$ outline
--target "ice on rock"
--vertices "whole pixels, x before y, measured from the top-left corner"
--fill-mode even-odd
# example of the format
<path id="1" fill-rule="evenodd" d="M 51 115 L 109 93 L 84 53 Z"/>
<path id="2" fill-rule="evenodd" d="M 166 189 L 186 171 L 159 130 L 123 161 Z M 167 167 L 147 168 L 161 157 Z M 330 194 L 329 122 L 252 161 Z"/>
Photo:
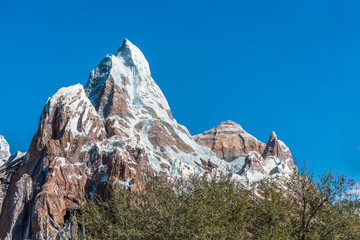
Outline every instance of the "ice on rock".
<path id="1" fill-rule="evenodd" d="M 16 163 L 11 165 L 16 166 L 14 165 L 22 164 L 19 161 L 26 155 L 26 151 L 25 153 L 20 151 L 17 151 L 16 153 L 10 156 L 7 160 L 8 161 L 4 161 L 1 165 L 0 163 L 0 167 L 3 166 L 7 166 L 11 163 Z"/>
<path id="2" fill-rule="evenodd" d="M 72 86 L 62 88 L 55 93 L 52 97 L 48 99 L 45 107 L 46 111 L 44 111 L 41 117 L 41 124 L 44 124 L 44 121 L 51 121 L 51 116 L 57 112 L 57 109 L 62 111 L 68 114 L 68 119 L 65 126 L 64 125 L 64 130 L 72 133 L 74 137 L 82 135 L 87 135 L 95 129 L 92 129 L 93 121 L 98 115 L 92 104 L 88 98 L 81 84 L 77 84 Z M 44 132 L 49 133 L 53 132 L 48 129 Z M 46 124 L 48 128 L 52 126 L 52 124 Z M 70 150 L 70 145 L 65 148 Z M 101 128 L 99 131 L 103 131 Z"/>
<path id="3" fill-rule="evenodd" d="M 149 65 L 145 57 L 138 47 L 131 43 L 128 39 L 124 39 L 123 43 L 122 43 L 117 52 L 117 56 L 119 57 L 120 56 L 124 59 L 125 63 L 127 66 L 131 66 L 139 69 L 139 71 L 149 75 L 151 74 Z"/>
<path id="4" fill-rule="evenodd" d="M 2 135 L 0 135 L 0 166 L 1 166 L 5 163 L 6 163 L 10 156 L 11 156 L 10 152 L 10 148 L 8 143 Z"/>

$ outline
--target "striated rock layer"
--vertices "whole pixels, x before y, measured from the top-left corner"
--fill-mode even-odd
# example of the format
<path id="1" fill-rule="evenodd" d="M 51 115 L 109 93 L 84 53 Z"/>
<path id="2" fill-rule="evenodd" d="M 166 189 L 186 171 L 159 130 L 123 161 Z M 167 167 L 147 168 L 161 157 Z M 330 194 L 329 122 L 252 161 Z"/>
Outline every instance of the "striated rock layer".
<path id="1" fill-rule="evenodd" d="M 227 121 L 214 128 L 201 134 L 194 136 L 194 140 L 200 145 L 208 147 L 217 154 L 219 158 L 228 161 L 233 167 L 233 172 L 239 181 L 249 186 L 252 186 L 265 178 L 272 177 L 276 177 L 280 182 L 284 179 L 290 177 L 295 167 L 290 151 L 286 145 L 281 141 L 277 139 L 275 132 L 272 132 L 268 141 L 267 144 L 261 142 L 251 135 L 246 132 L 240 125 L 231 121 Z"/>
<path id="2" fill-rule="evenodd" d="M 38 129 L 32 140 L 27 154 L 6 161 L 1 177 L 0 205 L 1 209 L 0 222 L 0 239 L 44 239 L 55 236 L 63 225 L 67 211 L 78 208 L 96 193 L 106 199 L 115 185 L 123 186 L 132 191 L 141 191 L 143 184 L 143 173 L 157 174 L 161 173 L 173 177 L 183 177 L 207 172 L 218 171 L 233 174 L 233 178 L 250 188 L 255 187 L 257 183 L 265 178 L 285 179 L 290 175 L 293 164 L 290 151 L 273 133 L 266 145 L 244 131 L 239 124 L 228 121 L 204 133 L 193 138 L 185 127 L 177 123 L 173 117 L 165 97 L 151 76 L 149 65 L 140 50 L 125 38 L 116 55 L 107 55 L 90 74 L 89 79 L 84 88 L 79 84 L 59 90 L 55 95 L 48 99 L 41 115 Z"/>
<path id="3" fill-rule="evenodd" d="M 229 162 L 231 162 L 240 157 L 246 156 L 249 152 L 255 151 L 261 154 L 265 149 L 265 144 L 259 141 L 254 137 L 243 130 L 241 126 L 231 121 L 221 122 L 220 125 L 210 130 L 198 135 L 194 135 L 194 140 L 200 145 L 205 146 L 209 148 L 217 154 L 219 158 L 223 159 Z"/>

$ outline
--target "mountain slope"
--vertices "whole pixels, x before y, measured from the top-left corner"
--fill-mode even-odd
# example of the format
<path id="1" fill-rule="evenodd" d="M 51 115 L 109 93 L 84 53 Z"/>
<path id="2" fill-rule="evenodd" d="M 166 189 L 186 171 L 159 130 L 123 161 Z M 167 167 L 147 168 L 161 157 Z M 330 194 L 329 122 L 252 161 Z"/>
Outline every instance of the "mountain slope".
<path id="1" fill-rule="evenodd" d="M 151 76 L 149 65 L 145 58 L 139 49 L 125 38 L 116 55 L 107 55 L 91 73 L 89 80 L 85 87 L 86 92 L 101 117 L 103 118 L 108 136 L 119 136 L 128 144 L 132 146 L 136 145 L 145 148 L 148 156 L 151 167 L 155 172 L 160 172 L 164 171 L 173 174 L 187 175 L 194 172 L 194 167 L 202 164 L 201 156 L 210 161 L 213 161 L 219 164 L 215 154 L 207 149 L 200 146 L 195 143 L 187 129 L 183 126 L 179 125 L 172 116 L 171 111 L 163 94 Z"/>

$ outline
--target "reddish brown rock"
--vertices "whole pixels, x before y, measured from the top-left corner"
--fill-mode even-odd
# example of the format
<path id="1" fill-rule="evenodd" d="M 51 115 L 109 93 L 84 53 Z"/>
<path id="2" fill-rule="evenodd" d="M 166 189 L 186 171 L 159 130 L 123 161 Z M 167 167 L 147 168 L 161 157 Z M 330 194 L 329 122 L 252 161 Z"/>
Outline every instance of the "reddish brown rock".
<path id="1" fill-rule="evenodd" d="M 55 228 L 49 228 L 48 226 L 54 225 L 51 221 L 53 220 L 57 225 L 62 226 L 67 209 L 73 209 L 77 208 L 86 201 L 85 187 L 87 179 L 86 175 L 80 167 L 70 163 L 66 158 L 59 157 L 54 159 L 49 167 L 49 174 L 46 182 L 42 187 L 41 192 L 37 194 L 37 201 L 35 201 L 34 212 L 31 220 L 33 235 L 36 239 L 43 237 L 40 233 L 44 233 L 43 229 L 47 230 L 49 236 L 50 236 L 56 233 Z"/>
<path id="2" fill-rule="evenodd" d="M 209 148 L 217 154 L 219 158 L 223 159 L 229 162 L 231 162 L 237 158 L 245 156 L 252 151 L 255 151 L 261 154 L 265 148 L 265 144 L 259 141 L 254 137 L 243 130 L 241 126 L 231 121 L 221 122 L 217 127 L 198 135 L 194 135 L 194 139 L 199 145 L 204 146 Z"/>
<path id="3" fill-rule="evenodd" d="M 0 239 L 21 239 L 26 238 L 41 239 L 53 236 L 61 228 L 67 210 L 77 208 L 86 202 L 86 197 L 92 194 L 92 188 L 99 194 L 105 197 L 107 188 L 112 184 L 107 182 L 109 178 L 98 178 L 101 174 L 111 176 L 114 181 L 118 181 L 120 184 L 125 182 L 135 189 L 139 189 L 141 185 L 135 174 L 140 171 L 140 166 L 146 165 L 146 156 L 135 150 L 131 153 L 123 149 L 116 150 L 117 146 L 107 146 L 105 127 L 102 120 L 88 99 L 81 85 L 77 85 L 61 89 L 47 102 L 40 119 L 39 128 L 32 141 L 26 158 L 23 165 L 17 170 L 8 185 L 8 190 L 5 197 L 0 219 Z M 110 150 L 102 151 L 97 145 L 106 145 Z"/>
<path id="4" fill-rule="evenodd" d="M 268 142 L 264 151 L 262 154 L 262 155 L 264 158 L 268 156 L 275 156 L 279 158 L 279 159 L 283 159 L 292 158 L 291 154 L 288 148 L 282 142 L 278 140 L 276 135 L 275 132 L 272 132 L 269 138 Z"/>
<path id="5" fill-rule="evenodd" d="M 256 186 L 259 182 L 265 178 L 269 178 L 275 177 L 278 179 L 286 179 L 294 172 L 292 172 L 295 166 L 289 149 L 282 141 L 278 140 L 274 131 L 271 135 L 267 144 L 266 145 L 244 131 L 241 126 L 231 121 L 227 121 L 212 129 L 201 134 L 194 136 L 195 141 L 200 145 L 210 148 L 213 151 L 221 158 L 231 163 L 234 173 L 238 175 L 238 179 L 246 185 L 252 187 Z M 206 161 L 204 160 L 202 165 L 206 166 Z M 281 185 L 284 182 L 278 181 Z"/>
<path id="6" fill-rule="evenodd" d="M 175 152 L 180 150 L 181 151 L 186 153 L 190 153 L 194 151 L 191 147 L 183 141 L 175 131 L 174 127 L 170 124 L 164 121 L 155 119 L 151 123 L 151 125 L 148 134 L 148 139 L 152 144 L 154 146 L 159 147 L 162 152 L 166 152 L 165 151 L 166 146 L 172 148 Z"/>
<path id="7" fill-rule="evenodd" d="M 39 239 L 46 233 L 50 234 L 59 227 L 62 222 L 67 208 L 84 202 L 84 188 L 86 181 L 86 177 L 80 168 L 74 165 L 86 161 L 82 156 L 81 148 L 85 143 L 102 140 L 106 135 L 101 120 L 87 98 L 81 84 L 61 89 L 51 98 L 47 102 L 40 119 L 39 128 L 32 141 L 29 149 L 27 159 L 13 177 L 7 194 L 4 200 L 7 208 L 3 208 L 0 219 L 0 238 L 11 237 L 15 229 L 21 238 L 32 237 Z M 21 208 L 17 203 L 17 194 L 26 194 L 21 186 L 25 175 L 31 180 L 31 195 Z M 31 211 L 26 215 L 25 211 Z"/>
<path id="8" fill-rule="evenodd" d="M 9 186 L 11 182 L 12 177 L 19 168 L 21 165 L 22 161 L 24 161 L 26 157 L 25 153 L 17 152 L 17 153 L 11 156 L 7 162 L 7 163 L 0 167 L 0 216 L 1 214 L 3 202 Z"/>

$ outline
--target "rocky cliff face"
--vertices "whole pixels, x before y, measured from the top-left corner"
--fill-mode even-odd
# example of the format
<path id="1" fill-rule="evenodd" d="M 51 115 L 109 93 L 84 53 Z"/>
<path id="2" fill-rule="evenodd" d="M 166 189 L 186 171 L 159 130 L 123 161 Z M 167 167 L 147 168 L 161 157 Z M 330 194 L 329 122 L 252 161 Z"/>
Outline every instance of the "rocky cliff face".
<path id="1" fill-rule="evenodd" d="M 138 164 L 135 160 L 142 161 L 141 154 L 136 151 L 129 152 L 121 147 L 121 141 L 107 141 L 105 128 L 102 120 L 88 98 L 82 86 L 78 85 L 60 89 L 53 97 L 48 99 L 40 118 L 39 128 L 32 141 L 26 158 L 22 165 L 11 179 L 10 185 L 3 203 L 7 206 L 1 213 L 0 224 L 0 239 L 16 239 L 29 238 L 40 239 L 54 235 L 63 223 L 66 210 L 77 208 L 86 201 L 86 197 L 95 193 L 105 196 L 107 195 L 109 181 L 117 181 L 121 184 L 127 184 L 128 179 L 133 177 L 135 171 L 140 171 Z M 135 189 L 139 186 L 134 184 Z"/>
<path id="2" fill-rule="evenodd" d="M 285 178 L 291 174 L 292 160 L 290 152 L 287 147 L 272 134 L 267 145 L 247 133 L 237 124 L 230 121 L 222 123 L 217 127 L 193 138 L 185 127 L 177 123 L 173 117 L 165 97 L 152 78 L 148 62 L 138 48 L 125 39 L 116 55 L 107 55 L 91 73 L 84 89 L 80 84 L 60 89 L 55 95 L 48 99 L 40 118 L 39 127 L 33 138 L 26 155 L 5 161 L 0 179 L 7 184 L 1 184 L 0 201 L 2 205 L 0 219 L 0 239 L 42 239 L 55 236 L 61 227 L 68 210 L 77 208 L 96 193 L 107 199 L 113 185 L 121 185 L 132 191 L 141 191 L 143 183 L 142 174 L 146 173 L 185 177 L 194 174 L 217 171 L 233 174 L 234 179 L 251 188 L 264 178 Z M 9 157 L 5 147 L 5 159 Z"/>
<path id="3" fill-rule="evenodd" d="M 3 136 L 0 136 L 0 144 L 1 154 L 0 177 L 0 216 L 3 208 L 7 208 L 3 204 L 4 200 L 9 188 L 11 181 L 12 177 L 21 165 L 22 161 L 24 160 L 26 156 L 25 153 L 18 152 L 13 155 L 10 155 L 10 148 L 8 144 Z"/>
<path id="4" fill-rule="evenodd" d="M 200 145 L 205 146 L 209 148 L 216 153 L 218 157 L 227 161 L 231 162 L 240 157 L 244 157 L 249 153 L 253 151 L 257 152 L 261 155 L 265 149 L 265 144 L 259 141 L 254 137 L 243 130 L 241 126 L 231 121 L 221 122 L 220 125 L 210 130 L 198 135 L 194 135 L 194 140 Z"/>
<path id="5" fill-rule="evenodd" d="M 231 121 L 227 121 L 214 128 L 201 134 L 194 136 L 194 140 L 200 145 L 208 147 L 217 154 L 219 158 L 228 161 L 233 167 L 233 172 L 235 177 L 241 182 L 249 186 L 253 186 L 257 183 L 265 178 L 269 178 L 274 177 L 280 179 L 285 179 L 291 175 L 295 167 L 290 151 L 286 145 L 282 141 L 278 140 L 275 132 L 272 132 L 268 141 L 267 144 L 261 142 L 251 135 L 246 132 L 240 125 Z"/>

